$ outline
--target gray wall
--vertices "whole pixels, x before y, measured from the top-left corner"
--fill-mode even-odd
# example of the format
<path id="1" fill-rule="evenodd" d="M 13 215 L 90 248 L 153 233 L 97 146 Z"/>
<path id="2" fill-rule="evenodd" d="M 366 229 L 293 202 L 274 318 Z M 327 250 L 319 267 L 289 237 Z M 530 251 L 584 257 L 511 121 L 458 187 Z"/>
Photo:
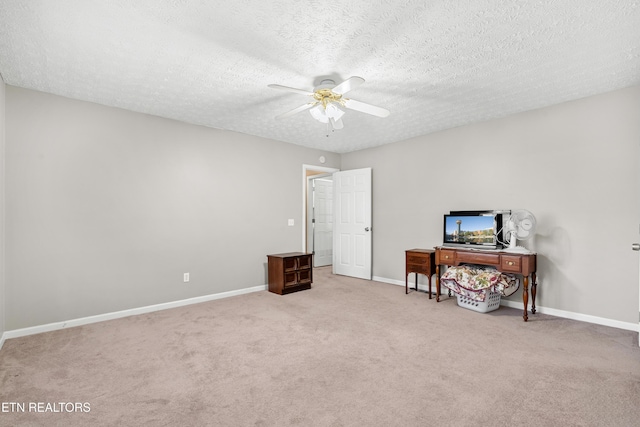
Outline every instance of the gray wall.
<path id="1" fill-rule="evenodd" d="M 496 120 L 441 132 L 394 144 L 342 155 L 342 169 L 373 167 L 373 274 L 382 278 L 404 280 L 404 250 L 416 247 L 430 248 L 442 243 L 442 215 L 450 210 L 479 209 L 528 209 L 536 215 L 538 222 L 537 237 L 527 245 L 539 253 L 538 306 L 632 323 L 638 322 L 638 254 L 630 250 L 631 243 L 638 241 L 639 201 L 640 86 Z M 522 296 L 519 292 L 510 298 L 521 301 Z"/>
<path id="2" fill-rule="evenodd" d="M 11 330 L 266 284 L 266 254 L 302 249 L 302 164 L 317 164 L 321 154 L 327 158 L 326 167 L 340 167 L 340 155 L 236 133 L 216 130 L 28 90 L 6 86 L 6 298 L 6 330 Z M 182 283 L 185 271 L 191 274 L 190 283 Z M 289 218 L 296 219 L 295 227 L 286 226 Z"/>
<path id="3" fill-rule="evenodd" d="M 5 83 L 0 75 L 0 346 L 3 333 L 6 331 L 5 322 L 6 301 L 5 294 L 5 280 L 4 233 L 4 226 L 5 222 L 4 217 L 5 208 L 4 203 L 5 179 L 5 90 Z"/>
<path id="4" fill-rule="evenodd" d="M 402 281 L 404 273 L 404 249 L 440 245 L 442 214 L 453 209 L 500 208 L 526 208 L 537 214 L 539 235 L 527 245 L 539 252 L 539 306 L 633 323 L 637 322 L 638 296 L 638 257 L 629 244 L 638 240 L 639 195 L 640 87 L 636 87 L 341 156 L 250 136 L 206 128 L 7 86 L 5 119 L 0 113 L 0 135 L 6 126 L 5 210 L 6 284 L 0 283 L 0 332 L 265 284 L 265 254 L 301 249 L 302 164 L 318 164 L 319 155 L 328 157 L 325 166 L 346 168 L 373 167 L 374 276 Z M 191 272 L 191 283 L 182 283 L 182 273 Z M 296 219 L 296 227 L 286 227 L 288 217 Z"/>

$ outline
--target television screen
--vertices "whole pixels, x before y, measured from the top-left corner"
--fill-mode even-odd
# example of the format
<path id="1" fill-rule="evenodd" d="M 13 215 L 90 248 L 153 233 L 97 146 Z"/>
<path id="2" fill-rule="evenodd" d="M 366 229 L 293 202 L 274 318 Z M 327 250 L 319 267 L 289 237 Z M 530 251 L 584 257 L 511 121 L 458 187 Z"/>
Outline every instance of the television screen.
<path id="1" fill-rule="evenodd" d="M 477 245 L 491 247 L 497 247 L 497 241 L 496 237 L 497 229 L 496 214 L 479 213 L 477 214 L 469 214 L 465 215 L 459 214 L 450 214 L 444 216 L 444 244 L 465 245 Z"/>

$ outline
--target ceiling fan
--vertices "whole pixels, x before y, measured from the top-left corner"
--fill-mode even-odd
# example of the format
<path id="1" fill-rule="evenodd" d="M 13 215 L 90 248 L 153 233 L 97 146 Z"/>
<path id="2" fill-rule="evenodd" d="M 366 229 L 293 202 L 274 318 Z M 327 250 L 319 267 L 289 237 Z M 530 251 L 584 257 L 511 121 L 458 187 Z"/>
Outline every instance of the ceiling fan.
<path id="1" fill-rule="evenodd" d="M 309 96 L 313 99 L 306 104 L 300 106 L 288 112 L 276 116 L 276 119 L 283 119 L 308 109 L 313 118 L 323 123 L 330 124 L 333 129 L 343 129 L 343 124 L 341 119 L 345 112 L 344 108 L 350 109 L 373 115 L 379 117 L 386 117 L 390 114 L 388 110 L 348 98 L 344 98 L 343 95 L 361 85 L 365 80 L 360 77 L 353 76 L 337 85 L 333 80 L 329 79 L 322 80 L 321 84 L 311 91 L 284 86 L 276 84 L 270 84 L 268 87 Z"/>

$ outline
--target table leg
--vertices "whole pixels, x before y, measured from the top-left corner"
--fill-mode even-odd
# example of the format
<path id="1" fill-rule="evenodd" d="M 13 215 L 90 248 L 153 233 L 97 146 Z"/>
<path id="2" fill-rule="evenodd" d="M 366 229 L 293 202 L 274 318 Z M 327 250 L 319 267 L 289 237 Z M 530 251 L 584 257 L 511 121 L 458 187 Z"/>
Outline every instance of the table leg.
<path id="1" fill-rule="evenodd" d="M 418 291 L 418 274 L 416 271 L 415 276 L 415 290 Z"/>
<path id="2" fill-rule="evenodd" d="M 536 299 L 537 287 L 537 283 L 536 274 L 534 271 L 531 276 L 532 276 L 531 290 L 532 308 L 531 310 L 532 314 L 536 314 L 536 308 L 535 303 Z"/>
<path id="3" fill-rule="evenodd" d="M 436 265 L 436 302 L 439 302 L 440 300 L 440 265 Z"/>
<path id="4" fill-rule="evenodd" d="M 428 289 L 429 295 L 429 299 L 432 299 L 432 293 L 431 295 L 432 289 L 431 282 L 432 278 L 431 275 L 429 275 L 428 280 L 429 285 L 428 283 L 429 288 Z"/>
<path id="5" fill-rule="evenodd" d="M 523 299 L 524 311 L 523 318 L 525 322 L 528 321 L 528 293 L 529 277 L 524 275 L 523 280 Z"/>
<path id="6" fill-rule="evenodd" d="M 408 273 L 406 273 L 405 276 L 405 293 L 408 294 Z"/>

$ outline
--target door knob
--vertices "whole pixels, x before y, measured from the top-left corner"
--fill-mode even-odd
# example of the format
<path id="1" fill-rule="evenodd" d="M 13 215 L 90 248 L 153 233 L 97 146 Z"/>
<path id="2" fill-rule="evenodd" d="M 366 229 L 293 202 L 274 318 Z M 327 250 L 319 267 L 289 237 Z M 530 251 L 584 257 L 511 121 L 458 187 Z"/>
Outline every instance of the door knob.
<path id="1" fill-rule="evenodd" d="M 633 243 L 632 246 L 632 250 L 636 251 L 640 251 L 640 243 Z"/>
<path id="2" fill-rule="evenodd" d="M 363 229 L 367 232 L 370 231 L 370 227 L 365 227 L 365 229 Z M 640 250 L 640 246 L 639 249 L 637 250 Z"/>

